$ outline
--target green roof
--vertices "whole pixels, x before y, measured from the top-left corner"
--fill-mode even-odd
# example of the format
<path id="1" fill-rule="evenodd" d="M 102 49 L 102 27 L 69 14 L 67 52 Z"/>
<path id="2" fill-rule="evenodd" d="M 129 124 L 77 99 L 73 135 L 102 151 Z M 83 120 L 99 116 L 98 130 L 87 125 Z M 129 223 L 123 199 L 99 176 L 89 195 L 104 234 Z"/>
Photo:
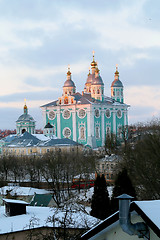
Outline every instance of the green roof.
<path id="1" fill-rule="evenodd" d="M 50 202 L 52 198 L 52 195 L 48 194 L 35 194 L 30 204 L 30 206 L 42 206 L 47 207 Z"/>

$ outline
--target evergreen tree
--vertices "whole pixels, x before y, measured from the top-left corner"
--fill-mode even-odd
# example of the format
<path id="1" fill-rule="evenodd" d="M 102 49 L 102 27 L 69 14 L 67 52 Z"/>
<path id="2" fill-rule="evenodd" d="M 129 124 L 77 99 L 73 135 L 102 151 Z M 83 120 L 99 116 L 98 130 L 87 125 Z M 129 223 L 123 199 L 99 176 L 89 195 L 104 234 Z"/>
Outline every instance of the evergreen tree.
<path id="1" fill-rule="evenodd" d="M 107 184 L 104 175 L 101 176 L 101 177 L 98 175 L 95 181 L 94 189 L 94 193 L 92 197 L 91 208 L 91 215 L 98 218 L 102 220 L 109 216 L 110 210 L 110 202 L 107 188 Z"/>
<path id="2" fill-rule="evenodd" d="M 136 198 L 136 194 L 135 189 L 132 184 L 131 180 L 128 175 L 127 170 L 124 168 L 117 176 L 115 180 L 115 185 L 113 189 L 113 192 L 111 202 L 111 208 L 112 212 L 114 212 L 118 210 L 118 200 L 115 198 L 122 194 L 127 194 L 135 198 Z"/>

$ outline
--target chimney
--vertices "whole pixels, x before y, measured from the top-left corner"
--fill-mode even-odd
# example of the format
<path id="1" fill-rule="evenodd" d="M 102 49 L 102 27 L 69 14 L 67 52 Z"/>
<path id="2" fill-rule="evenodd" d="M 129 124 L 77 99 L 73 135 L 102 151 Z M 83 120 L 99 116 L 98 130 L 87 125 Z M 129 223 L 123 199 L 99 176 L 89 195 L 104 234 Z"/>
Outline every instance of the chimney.
<path id="1" fill-rule="evenodd" d="M 149 239 L 149 231 L 148 227 L 144 222 L 140 222 L 133 224 L 131 223 L 130 210 L 130 205 L 131 199 L 133 199 L 134 198 L 126 194 L 123 194 L 117 197 L 118 200 L 119 198 L 119 222 L 121 227 L 123 231 L 130 235 L 136 235 L 140 238 L 147 239 Z"/>

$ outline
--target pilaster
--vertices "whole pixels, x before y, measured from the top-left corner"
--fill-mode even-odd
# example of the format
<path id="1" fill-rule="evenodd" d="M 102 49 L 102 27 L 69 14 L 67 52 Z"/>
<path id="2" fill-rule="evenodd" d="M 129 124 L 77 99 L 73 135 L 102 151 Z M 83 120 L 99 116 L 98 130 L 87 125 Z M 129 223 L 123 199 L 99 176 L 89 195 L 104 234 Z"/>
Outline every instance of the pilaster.
<path id="1" fill-rule="evenodd" d="M 113 110 L 113 133 L 116 134 L 116 111 L 114 107 Z"/>
<path id="2" fill-rule="evenodd" d="M 102 147 L 104 145 L 105 141 L 105 134 L 104 121 L 104 109 L 102 109 L 101 112 L 102 112 L 101 115 L 101 125 L 102 139 Z"/>
<path id="3" fill-rule="evenodd" d="M 61 119 L 60 118 L 61 114 L 61 110 L 60 106 L 57 106 L 57 137 L 60 138 L 61 138 Z"/>
<path id="4" fill-rule="evenodd" d="M 71 112 L 72 112 L 72 117 L 73 131 L 73 140 L 76 141 L 77 141 L 76 127 L 76 106 L 77 105 L 73 106 L 73 108 Z"/>

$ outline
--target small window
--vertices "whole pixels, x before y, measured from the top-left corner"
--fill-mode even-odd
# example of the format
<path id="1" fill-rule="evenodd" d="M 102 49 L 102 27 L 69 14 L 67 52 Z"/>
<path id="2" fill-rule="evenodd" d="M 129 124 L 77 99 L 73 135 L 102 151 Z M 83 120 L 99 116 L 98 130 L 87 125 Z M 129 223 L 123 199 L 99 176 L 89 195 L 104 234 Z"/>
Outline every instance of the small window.
<path id="1" fill-rule="evenodd" d="M 95 117 L 99 118 L 100 114 L 100 113 L 99 109 L 95 109 Z"/>
<path id="2" fill-rule="evenodd" d="M 111 116 L 110 109 L 106 109 L 106 110 L 105 114 L 107 118 L 111 118 L 109 117 Z"/>
<path id="3" fill-rule="evenodd" d="M 96 126 L 95 131 L 96 135 L 96 139 L 99 139 L 100 137 L 100 130 L 99 126 Z"/>

